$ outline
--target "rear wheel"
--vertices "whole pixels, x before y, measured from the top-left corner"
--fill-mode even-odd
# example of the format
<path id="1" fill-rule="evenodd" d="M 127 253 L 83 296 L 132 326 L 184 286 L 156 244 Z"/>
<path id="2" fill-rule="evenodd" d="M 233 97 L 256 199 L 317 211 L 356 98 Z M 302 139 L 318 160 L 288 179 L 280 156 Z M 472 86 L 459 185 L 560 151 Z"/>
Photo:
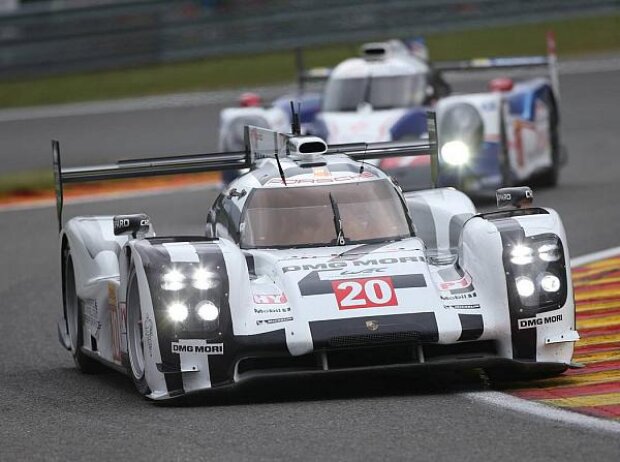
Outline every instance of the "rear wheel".
<path id="1" fill-rule="evenodd" d="M 78 369 L 87 374 L 98 373 L 106 369 L 103 365 L 85 354 L 81 348 L 83 345 L 83 333 L 82 310 L 76 291 L 75 274 L 71 253 L 69 248 L 67 247 L 64 252 L 65 288 L 64 293 L 64 309 L 67 331 L 69 335 L 72 354 L 75 363 Z"/>
<path id="2" fill-rule="evenodd" d="M 141 394 L 146 395 L 151 393 L 146 381 L 145 367 L 144 338 L 144 327 L 142 318 L 140 298 L 137 276 L 134 269 L 132 270 L 129 277 L 127 297 L 127 330 L 128 352 L 131 376 L 137 389 Z"/>

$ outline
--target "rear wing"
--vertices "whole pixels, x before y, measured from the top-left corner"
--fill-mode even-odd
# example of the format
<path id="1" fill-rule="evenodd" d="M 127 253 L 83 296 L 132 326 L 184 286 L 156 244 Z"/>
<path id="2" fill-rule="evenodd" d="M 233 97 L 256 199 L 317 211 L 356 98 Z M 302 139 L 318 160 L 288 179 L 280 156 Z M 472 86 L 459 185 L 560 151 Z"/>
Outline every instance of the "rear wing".
<path id="1" fill-rule="evenodd" d="M 60 144 L 56 139 L 52 141 L 53 165 L 59 232 L 62 228 L 63 194 L 65 184 L 144 177 L 252 168 L 258 160 L 265 158 L 276 158 L 288 156 L 288 141 L 296 137 L 292 135 L 286 135 L 262 128 L 245 126 L 246 147 L 244 151 L 203 154 L 182 155 L 137 159 L 121 160 L 116 163 L 92 166 L 63 168 L 61 163 Z M 436 184 L 438 173 L 438 144 L 435 113 L 429 110 L 427 118 L 429 137 L 428 141 L 416 141 L 404 143 L 358 143 L 327 146 L 322 140 L 311 136 L 310 143 L 316 145 L 317 139 L 325 146 L 320 155 L 345 154 L 355 160 L 366 160 L 393 157 L 431 155 L 433 184 Z M 296 145 L 300 146 L 299 139 Z"/>
<path id="2" fill-rule="evenodd" d="M 555 35 L 552 31 L 548 31 L 546 38 L 547 56 L 527 56 L 484 58 L 478 58 L 470 60 L 452 61 L 442 61 L 433 63 L 433 68 L 439 71 L 471 71 L 505 69 L 512 69 L 534 67 L 548 67 L 551 82 L 554 93 L 557 99 L 559 99 L 559 84 L 557 60 Z"/>

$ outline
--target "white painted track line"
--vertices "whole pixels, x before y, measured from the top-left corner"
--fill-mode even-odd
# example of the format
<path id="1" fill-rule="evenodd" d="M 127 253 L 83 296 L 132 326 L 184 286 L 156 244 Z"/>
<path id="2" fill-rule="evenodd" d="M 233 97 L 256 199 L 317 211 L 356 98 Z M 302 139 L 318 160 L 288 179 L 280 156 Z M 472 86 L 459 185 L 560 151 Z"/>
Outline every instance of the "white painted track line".
<path id="1" fill-rule="evenodd" d="M 543 404 L 538 402 L 526 400 L 504 393 L 493 391 L 486 391 L 484 392 L 474 392 L 460 393 L 464 398 L 498 408 L 511 410 L 523 414 L 531 415 L 540 418 L 567 425 L 587 428 L 592 431 L 600 431 L 620 434 L 620 422 L 590 416 Z"/>

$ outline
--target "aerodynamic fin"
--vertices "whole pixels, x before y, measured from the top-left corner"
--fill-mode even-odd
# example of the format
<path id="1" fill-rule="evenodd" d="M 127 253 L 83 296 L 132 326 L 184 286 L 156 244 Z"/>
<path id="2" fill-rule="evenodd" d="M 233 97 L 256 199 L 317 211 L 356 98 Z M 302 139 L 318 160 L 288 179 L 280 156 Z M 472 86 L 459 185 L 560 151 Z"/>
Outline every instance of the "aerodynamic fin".
<path id="1" fill-rule="evenodd" d="M 60 143 L 56 140 L 52 140 L 53 169 L 56 199 L 57 217 L 59 232 L 61 231 L 62 227 L 63 192 L 62 172 L 60 154 Z"/>

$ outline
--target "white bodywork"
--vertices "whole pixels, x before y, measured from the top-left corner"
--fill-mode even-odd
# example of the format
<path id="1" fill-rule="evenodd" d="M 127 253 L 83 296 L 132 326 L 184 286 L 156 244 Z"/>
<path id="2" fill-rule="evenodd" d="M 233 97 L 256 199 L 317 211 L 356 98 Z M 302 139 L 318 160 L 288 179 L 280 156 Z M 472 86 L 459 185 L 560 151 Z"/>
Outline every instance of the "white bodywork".
<path id="1" fill-rule="evenodd" d="M 235 383 L 251 375 L 267 373 L 264 369 L 240 370 L 241 364 L 256 351 L 269 357 L 276 351 L 289 360 L 315 355 L 321 359 L 321 371 L 330 370 L 330 342 L 373 339 L 372 335 L 409 336 L 418 348 L 416 363 L 434 362 L 458 365 L 459 353 L 447 353 L 440 357 L 426 357 L 428 345 L 494 345 L 495 350 L 473 358 L 522 364 L 564 367 L 570 363 L 576 334 L 570 267 L 560 281 L 567 294 L 560 306 L 525 318 L 516 313 L 510 268 L 505 258 L 510 233 L 523 239 L 553 239 L 563 250 L 562 261 L 570 261 L 560 217 L 552 210 L 535 210 L 530 214 L 506 212 L 506 216 L 478 216 L 472 202 L 462 193 L 449 188 L 421 191 L 400 196 L 404 213 L 414 226 L 415 236 L 383 242 L 305 248 L 245 249 L 221 227 L 214 227 L 215 239 L 154 238 L 153 229 L 144 237 L 115 236 L 111 217 L 77 217 L 66 223 L 61 238 L 63 249 L 69 250 L 75 266 L 76 293 L 81 307 L 82 352 L 121 370 L 128 370 L 128 285 L 135 271 L 140 297 L 140 328 L 143 333 L 144 372 L 150 398 L 163 399 Z M 221 197 L 230 200 L 226 213 L 245 210 L 254 190 L 265 188 L 286 192 L 293 188 L 391 181 L 382 171 L 368 164 L 362 173 L 360 164 L 343 155 L 332 155 L 323 166 L 301 168 L 297 160 L 287 157 L 280 160 L 288 184 L 284 187 L 273 158 L 264 158 L 260 167 L 233 182 Z M 194 326 L 191 337 L 182 330 L 171 335 L 163 284 L 163 274 L 172 268 L 200 268 L 210 275 L 211 286 L 219 296 L 220 333 L 202 336 Z M 203 293 L 180 288 L 176 300 L 192 300 L 190 310 L 197 310 Z M 62 342 L 68 347 L 66 324 L 65 318 L 59 325 Z M 544 273 L 529 275 L 534 281 Z"/>

